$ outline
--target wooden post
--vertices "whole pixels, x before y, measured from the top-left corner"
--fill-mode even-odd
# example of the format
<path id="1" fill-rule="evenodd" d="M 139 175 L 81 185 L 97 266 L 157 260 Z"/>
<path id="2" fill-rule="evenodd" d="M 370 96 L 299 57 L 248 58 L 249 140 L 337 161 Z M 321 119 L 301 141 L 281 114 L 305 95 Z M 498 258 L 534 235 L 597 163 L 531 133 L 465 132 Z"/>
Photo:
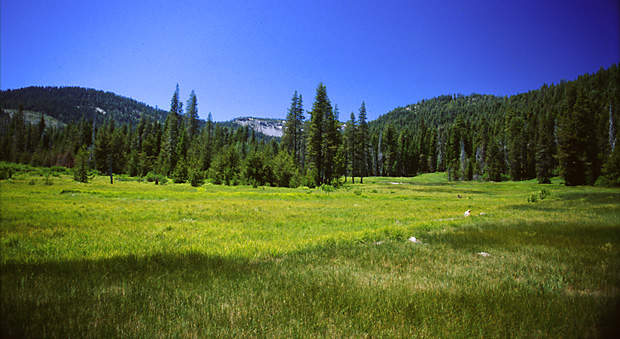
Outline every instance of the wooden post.
<path id="1" fill-rule="evenodd" d="M 113 184 L 113 180 L 112 165 L 112 158 L 110 154 L 109 157 L 109 170 L 110 180 L 110 184 Z"/>

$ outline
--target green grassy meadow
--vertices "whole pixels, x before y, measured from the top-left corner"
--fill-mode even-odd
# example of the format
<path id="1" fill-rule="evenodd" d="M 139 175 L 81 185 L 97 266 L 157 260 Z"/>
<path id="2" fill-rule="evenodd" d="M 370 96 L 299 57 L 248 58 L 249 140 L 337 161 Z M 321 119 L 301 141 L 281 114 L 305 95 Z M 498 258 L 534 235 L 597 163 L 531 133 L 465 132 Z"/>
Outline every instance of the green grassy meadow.
<path id="1" fill-rule="evenodd" d="M 80 184 L 65 175 L 53 178 L 50 186 L 42 176 L 21 175 L 0 182 L 0 229 L 1 337 L 50 337 L 75 338 L 128 337 L 158 338 L 162 337 L 375 338 L 452 338 L 487 337 L 518 338 L 559 337 L 568 338 L 605 337 L 613 333 L 620 300 L 620 189 L 564 186 L 558 182 L 541 186 L 532 181 L 515 183 L 447 182 L 444 174 L 437 173 L 411 178 L 366 178 L 363 185 L 349 183 L 332 193 L 316 189 L 205 185 L 199 188 L 175 184 L 160 185 L 118 180 L 111 186 L 107 177 L 96 177 L 92 183 Z M 551 195 L 532 204 L 526 198 L 545 188 Z M 406 241 L 414 235 L 421 243 Z M 462 217 L 469 208 L 472 216 Z"/>

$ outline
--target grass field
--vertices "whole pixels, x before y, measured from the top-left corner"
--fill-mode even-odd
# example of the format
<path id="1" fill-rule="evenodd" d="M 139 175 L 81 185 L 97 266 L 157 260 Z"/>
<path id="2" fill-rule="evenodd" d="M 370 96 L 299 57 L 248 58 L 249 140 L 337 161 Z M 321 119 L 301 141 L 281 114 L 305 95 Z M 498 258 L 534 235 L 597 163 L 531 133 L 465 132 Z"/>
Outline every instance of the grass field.
<path id="1" fill-rule="evenodd" d="M 447 182 L 441 173 L 409 178 L 366 178 L 364 184 L 349 184 L 334 192 L 306 189 L 234 187 L 208 185 L 198 188 L 178 184 L 158 185 L 118 180 L 112 185 L 102 176 L 87 184 L 74 183 L 68 176 L 53 177 L 50 186 L 43 177 L 23 175 L 0 182 L 1 298 L 1 337 L 30 337 L 95 338 L 108 337 L 330 337 L 426 337 L 430 338 L 475 337 L 533 338 L 538 337 L 604 337 L 613 332 L 620 299 L 620 190 L 591 187 L 565 187 L 557 183 L 542 186 L 532 182 L 507 183 Z M 551 195 L 530 204 L 527 198 L 545 188 Z M 406 241 L 414 235 L 421 243 Z M 472 216 L 462 217 L 469 208 Z"/>

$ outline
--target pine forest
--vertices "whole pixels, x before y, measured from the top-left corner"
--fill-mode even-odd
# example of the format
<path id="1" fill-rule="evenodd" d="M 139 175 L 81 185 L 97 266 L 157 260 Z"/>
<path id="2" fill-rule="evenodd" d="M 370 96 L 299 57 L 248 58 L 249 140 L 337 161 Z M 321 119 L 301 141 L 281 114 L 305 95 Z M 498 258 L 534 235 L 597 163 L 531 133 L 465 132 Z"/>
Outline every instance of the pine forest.
<path id="1" fill-rule="evenodd" d="M 563 81 L 521 94 L 501 97 L 490 95 L 443 95 L 394 109 L 372 121 L 367 120 L 366 103 L 362 101 L 357 112 L 339 112 L 337 104 L 330 101 L 326 84 L 318 84 L 311 105 L 300 93 L 294 92 L 287 114 L 282 138 L 268 138 L 250 128 L 212 121 L 210 112 L 207 121 L 199 119 L 197 95 L 192 91 L 187 101 L 180 98 L 178 84 L 173 94 L 168 112 L 110 93 L 79 88 L 32 87 L 1 92 L 0 139 L 0 161 L 46 167 L 59 166 L 73 169 L 77 181 L 88 181 L 91 175 L 126 175 L 150 181 L 184 183 L 199 186 L 208 181 L 214 184 L 293 187 L 330 185 L 335 186 L 348 180 L 355 182 L 371 176 L 411 177 L 422 173 L 445 172 L 449 180 L 519 181 L 537 179 L 539 183 L 549 183 L 552 177 L 560 176 L 566 185 L 620 186 L 620 148 L 616 147 L 620 128 L 620 75 L 617 64 L 593 74 L 586 74 L 573 81 Z M 11 177 L 11 167 L 5 164 L 0 175 L 4 179 Z"/>

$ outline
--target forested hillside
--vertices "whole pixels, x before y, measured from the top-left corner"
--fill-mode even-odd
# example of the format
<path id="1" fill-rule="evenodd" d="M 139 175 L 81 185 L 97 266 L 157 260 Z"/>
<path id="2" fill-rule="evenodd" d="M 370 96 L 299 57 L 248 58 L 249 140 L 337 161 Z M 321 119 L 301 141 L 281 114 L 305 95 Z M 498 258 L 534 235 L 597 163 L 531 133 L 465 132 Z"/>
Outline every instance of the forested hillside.
<path id="1" fill-rule="evenodd" d="M 586 74 L 571 82 L 563 81 L 557 84 L 544 85 L 539 89 L 509 97 L 500 97 L 476 94 L 468 95 L 441 96 L 396 109 L 369 123 L 371 133 L 370 138 L 371 158 L 367 161 L 374 175 L 387 175 L 408 176 L 426 172 L 447 171 L 452 179 L 520 180 L 537 178 L 546 183 L 552 174 L 561 174 L 568 184 L 593 184 L 604 171 L 616 173 L 617 178 L 620 161 L 617 150 L 612 156 L 620 128 L 619 118 L 620 94 L 620 74 L 616 64 L 607 69 L 602 68 L 595 74 Z"/>
<path id="2" fill-rule="evenodd" d="M 508 97 L 485 95 L 445 95 L 395 109 L 373 121 L 367 121 L 365 102 L 342 123 L 337 105 L 330 101 L 325 84 L 318 84 L 311 110 L 304 110 L 302 95 L 295 92 L 282 131 L 282 139 L 270 139 L 246 127 L 239 127 L 231 123 L 213 123 L 210 113 L 206 123 L 198 118 L 197 98 L 193 90 L 184 110 L 177 86 L 164 122 L 160 111 L 149 111 L 147 106 L 125 98 L 97 91 L 74 88 L 59 89 L 33 88 L 16 91 L 49 91 L 38 100 L 21 102 L 12 90 L 3 92 L 3 107 L 12 109 L 16 113 L 0 115 L 0 160 L 47 166 L 56 165 L 103 172 L 124 173 L 134 176 L 156 175 L 199 186 L 207 179 L 214 183 L 288 186 L 338 184 L 339 180 L 372 176 L 408 176 L 437 171 L 446 172 L 449 180 L 527 180 L 537 178 L 540 183 L 549 183 L 552 176 L 560 175 L 567 185 L 595 184 L 620 185 L 620 148 L 616 147 L 620 125 L 620 76 L 617 64 L 593 74 L 586 74 L 573 81 L 561 81 L 529 92 Z M 24 110 L 44 112 L 51 116 L 70 118 L 68 125 L 51 127 L 42 114 L 39 122 L 26 121 Z M 76 91 L 83 96 L 63 110 L 53 93 Z M 123 106 L 122 100 L 133 102 L 131 106 Z M 12 106 L 22 104 L 16 111 Z M 12 99 L 4 101 L 10 93 Z"/>
<path id="3" fill-rule="evenodd" d="M 155 108 L 141 102 L 109 92 L 78 87 L 29 87 L 20 89 L 0 91 L 1 109 L 19 109 L 21 104 L 23 110 L 43 113 L 65 123 L 76 122 L 83 118 L 102 124 L 109 116 L 113 116 L 117 123 L 122 124 L 127 123 L 135 126 L 143 114 L 161 122 L 165 120 L 167 111 Z"/>

